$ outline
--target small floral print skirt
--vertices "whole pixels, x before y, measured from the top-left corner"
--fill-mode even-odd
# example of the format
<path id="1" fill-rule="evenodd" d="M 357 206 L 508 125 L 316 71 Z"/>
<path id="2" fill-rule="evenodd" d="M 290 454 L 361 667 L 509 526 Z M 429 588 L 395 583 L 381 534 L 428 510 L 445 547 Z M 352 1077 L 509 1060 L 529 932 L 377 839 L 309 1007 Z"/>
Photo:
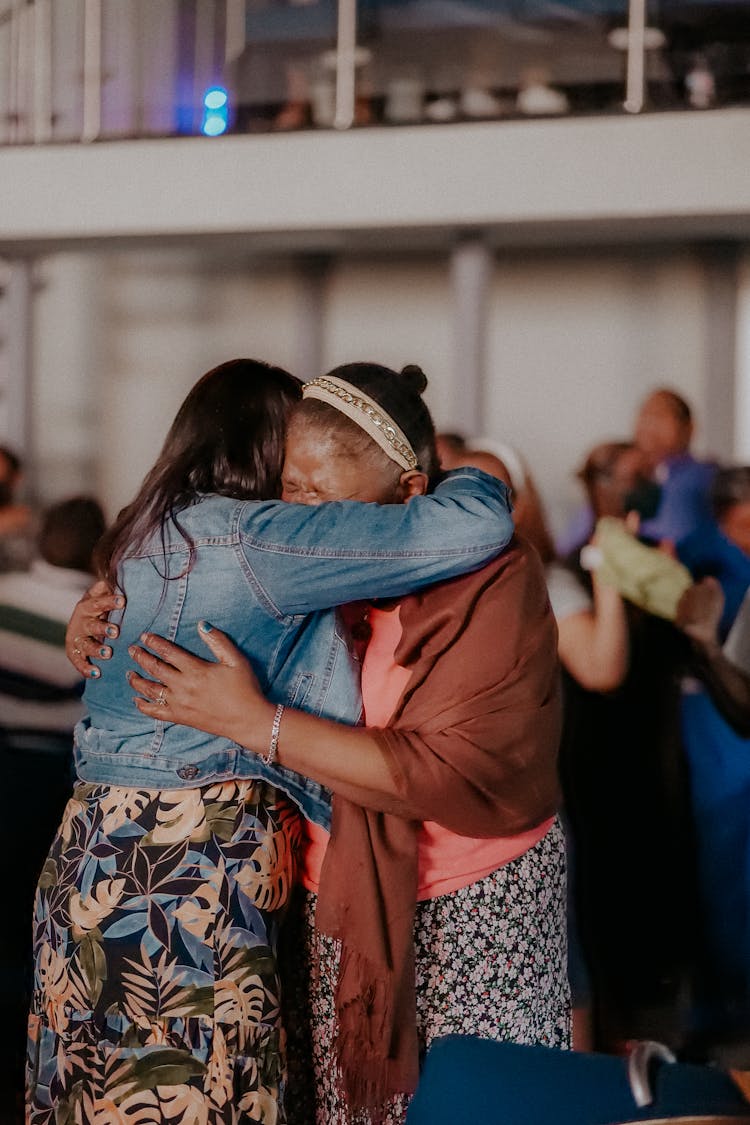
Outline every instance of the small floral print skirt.
<path id="1" fill-rule="evenodd" d="M 491 1039 L 569 1048 L 571 1014 L 567 967 L 565 849 L 563 832 L 557 820 L 542 839 L 523 855 L 480 880 L 457 891 L 417 904 L 415 928 L 417 1027 L 423 1054 L 436 1037 L 451 1034 L 477 1035 Z M 305 892 L 294 924 L 301 932 L 296 944 L 305 955 L 294 957 L 289 932 L 283 944 L 291 946 L 285 983 L 290 1051 L 288 1125 L 369 1125 L 369 1114 L 349 1112 L 342 1098 L 333 1053 L 337 1029 L 333 997 L 340 950 L 338 942 L 314 930 L 315 896 Z M 382 1125 L 403 1125 L 409 1100 L 404 1096 L 393 1099 L 382 1111 Z"/>
<path id="2" fill-rule="evenodd" d="M 276 1125 L 284 1122 L 285 1055 L 276 954 L 278 931 L 293 881 L 299 826 L 297 811 L 268 784 L 242 780 L 198 789 L 159 791 L 79 784 L 68 804 L 39 881 L 33 916 L 34 970 L 27 1067 L 27 1125 Z"/>

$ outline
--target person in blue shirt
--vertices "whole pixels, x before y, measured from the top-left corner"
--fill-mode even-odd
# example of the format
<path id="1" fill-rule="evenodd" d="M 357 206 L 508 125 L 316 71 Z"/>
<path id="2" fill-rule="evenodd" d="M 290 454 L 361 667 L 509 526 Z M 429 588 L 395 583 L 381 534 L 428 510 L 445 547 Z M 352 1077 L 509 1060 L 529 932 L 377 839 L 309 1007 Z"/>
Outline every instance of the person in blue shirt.
<path id="1" fill-rule="evenodd" d="M 639 534 L 645 541 L 655 544 L 666 541 L 673 545 L 679 544 L 699 528 L 701 532 L 712 519 L 711 502 L 711 487 L 717 468 L 716 462 L 697 460 L 690 451 L 694 430 L 692 410 L 688 402 L 673 389 L 659 388 L 650 393 L 640 407 L 635 424 L 634 441 L 652 478 L 653 486 L 650 499 L 650 511 L 644 511 Z M 556 542 L 557 551 L 563 558 L 589 541 L 593 530 L 593 515 L 589 505 L 576 511 L 568 527 Z"/>
<path id="2" fill-rule="evenodd" d="M 677 544 L 712 516 L 711 501 L 711 487 L 717 468 L 716 462 L 697 460 L 690 451 L 694 430 L 694 424 L 691 407 L 681 395 L 669 388 L 660 388 L 649 394 L 640 407 L 635 427 L 634 440 L 661 489 L 660 500 L 652 517 L 641 521 L 640 536 L 655 543 L 666 541 Z"/>
<path id="3" fill-rule="evenodd" d="M 290 374 L 251 360 L 236 360 L 212 370 L 199 381 L 180 408 L 155 467 L 98 547 L 98 571 L 120 594 L 97 654 L 110 660 L 105 676 L 82 660 L 92 650 L 87 627 L 74 626 L 74 654 L 89 673 L 85 696 L 88 715 L 77 727 L 75 757 L 79 781 L 40 878 L 33 919 L 35 974 L 29 1037 L 27 1122 L 49 1122 L 51 1112 L 91 1120 L 113 1114 L 170 1123 L 178 1117 L 284 1121 L 284 1040 L 276 959 L 276 936 L 292 882 L 299 827 L 297 808 L 320 820 L 330 808 L 318 784 L 275 766 L 273 738 L 265 757 L 249 754 L 235 743 L 139 713 L 125 675 L 132 646 L 149 630 L 196 651 L 200 621 L 210 620 L 232 635 L 274 700 L 352 724 L 361 714 L 358 659 L 333 607 L 366 598 L 398 596 L 481 566 L 505 548 L 513 532 L 506 486 L 475 470 L 454 473 L 408 504 L 340 502 L 311 507 L 279 501 L 286 420 L 301 391 Z M 408 433 L 391 439 L 412 452 L 393 482 L 394 495 L 409 495 L 425 477 L 419 462 L 430 414 L 405 377 L 403 394 L 413 399 Z"/>

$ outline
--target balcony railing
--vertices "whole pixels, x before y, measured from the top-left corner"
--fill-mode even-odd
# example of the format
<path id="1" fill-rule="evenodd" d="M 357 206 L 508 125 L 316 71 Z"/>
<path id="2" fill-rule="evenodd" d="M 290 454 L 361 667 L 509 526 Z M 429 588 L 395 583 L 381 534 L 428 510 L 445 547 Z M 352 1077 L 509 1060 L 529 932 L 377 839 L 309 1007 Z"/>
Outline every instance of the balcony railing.
<path id="1" fill-rule="evenodd" d="M 693 109 L 750 103 L 750 5 L 732 0 L 371 0 L 0 0 L 0 144 L 9 145 L 162 136 L 291 131 L 308 128 L 350 129 L 375 124 L 389 125 Z"/>

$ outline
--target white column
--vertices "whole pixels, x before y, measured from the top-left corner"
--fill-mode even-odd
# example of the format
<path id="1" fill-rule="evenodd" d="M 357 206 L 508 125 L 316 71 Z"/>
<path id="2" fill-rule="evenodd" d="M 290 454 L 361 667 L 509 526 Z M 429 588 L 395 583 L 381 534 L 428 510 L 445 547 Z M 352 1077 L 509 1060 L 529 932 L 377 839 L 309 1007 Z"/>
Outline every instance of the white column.
<path id="1" fill-rule="evenodd" d="M 82 136 L 84 117 L 84 0 L 56 0 L 52 6 L 52 72 L 51 81 L 52 135 L 54 140 L 65 141 L 78 141 Z"/>
<path id="2" fill-rule="evenodd" d="M 139 99 L 139 129 L 146 135 L 172 135 L 176 130 L 177 120 L 176 98 L 178 63 L 178 0 L 159 0 L 158 4 L 150 0 L 139 0 L 138 46 L 140 82 Z"/>
<path id="3" fill-rule="evenodd" d="M 488 296 L 493 264 L 493 253 L 481 237 L 475 236 L 458 242 L 451 253 L 451 279 L 454 326 L 454 355 L 452 379 L 451 429 L 475 435 L 483 430 L 484 386 L 486 375 L 486 339 Z"/>
<path id="4" fill-rule="evenodd" d="M 733 456 L 735 441 L 735 417 L 737 349 L 738 277 L 739 252 L 736 244 L 728 243 L 708 247 L 701 251 L 705 289 L 705 348 L 704 407 L 701 425 L 701 443 L 709 453 L 722 460 L 729 460 Z"/>
<path id="5" fill-rule="evenodd" d="M 341 130 L 349 129 L 354 122 L 355 110 L 357 11 L 356 0 L 338 0 L 338 13 L 336 63 L 336 87 L 334 128 Z"/>
<path id="6" fill-rule="evenodd" d="M 27 260 L 14 260 L 8 264 L 4 294 L 5 310 L 4 358 L 5 378 L 3 387 L 5 439 L 25 461 L 24 489 L 27 496 L 32 498 L 36 495 L 35 466 L 32 421 L 32 390 L 33 386 L 32 335 L 33 321 L 32 262 Z"/>
<path id="7" fill-rule="evenodd" d="M 645 100 L 645 61 L 646 0 L 629 0 L 626 93 L 624 108 L 627 112 L 638 113 L 642 111 Z"/>
<path id="8" fill-rule="evenodd" d="M 331 262 L 326 256 L 308 256 L 300 260 L 298 268 L 295 330 L 296 334 L 296 352 L 293 373 L 306 380 L 314 378 L 323 373 L 322 369 L 324 350 L 326 284 Z"/>
<path id="9" fill-rule="evenodd" d="M 741 463 L 750 465 L 750 248 L 746 247 L 742 253 L 737 276 L 736 339 L 734 458 Z"/>

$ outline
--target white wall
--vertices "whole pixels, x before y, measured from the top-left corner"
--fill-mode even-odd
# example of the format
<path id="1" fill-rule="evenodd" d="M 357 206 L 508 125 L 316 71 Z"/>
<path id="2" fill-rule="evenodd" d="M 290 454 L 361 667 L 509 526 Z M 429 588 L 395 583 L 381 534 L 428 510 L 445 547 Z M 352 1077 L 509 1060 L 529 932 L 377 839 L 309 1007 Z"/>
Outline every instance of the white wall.
<path id="1" fill-rule="evenodd" d="M 323 364 L 324 369 L 355 360 L 373 360 L 399 370 L 408 363 L 419 363 L 429 380 L 427 399 L 436 417 L 445 416 L 450 397 L 452 373 L 452 320 L 449 266 L 446 258 L 431 258 L 395 259 L 374 258 L 342 262 L 334 269 L 327 288 Z"/>
<path id="2" fill-rule="evenodd" d="M 129 498 L 156 455 L 175 410 L 189 387 L 205 369 L 239 354 L 266 359 L 294 370 L 298 354 L 299 280 L 293 263 L 212 262 L 194 252 L 158 252 L 101 256 L 59 256 L 43 262 L 44 287 L 37 300 L 37 414 L 45 493 L 56 498 L 73 486 L 99 492 L 111 514 Z M 654 384 L 673 384 L 693 402 L 700 422 L 710 400 L 711 385 L 707 377 L 705 281 L 700 260 L 689 250 L 653 254 L 644 251 L 502 256 L 497 262 L 490 292 L 487 378 L 483 411 L 485 436 L 510 440 L 525 454 L 539 480 L 553 524 L 559 529 L 579 497 L 572 473 L 594 442 L 628 434 L 638 401 Z M 419 361 L 430 379 L 427 397 L 440 428 L 452 427 L 453 331 L 449 263 L 442 257 L 399 258 L 374 257 L 335 263 L 324 292 L 323 369 L 361 357 L 399 367 Z M 721 455 L 731 455 L 730 434 Z"/>
<path id="3" fill-rule="evenodd" d="M 100 432 L 99 487 L 110 511 L 116 510 L 131 497 L 158 452 L 171 421 L 187 391 L 202 373 L 226 359 L 244 356 L 262 359 L 292 367 L 295 285 L 291 266 L 267 269 L 262 277 L 230 267 L 226 273 L 215 272 L 197 254 L 156 252 L 149 254 L 124 254 L 102 260 L 107 280 L 99 299 L 105 333 L 97 378 L 101 423 Z"/>
<path id="4" fill-rule="evenodd" d="M 613 256 L 545 257 L 499 261 L 493 282 L 489 320 L 488 377 L 485 402 L 486 433 L 514 443 L 525 456 L 547 501 L 550 522 L 559 529 L 582 496 L 572 474 L 589 448 L 600 441 L 627 437 L 638 402 L 653 385 L 670 385 L 680 390 L 695 406 L 699 418 L 704 404 L 704 330 L 701 269 L 691 254 L 678 252 L 662 257 L 618 254 Z"/>

